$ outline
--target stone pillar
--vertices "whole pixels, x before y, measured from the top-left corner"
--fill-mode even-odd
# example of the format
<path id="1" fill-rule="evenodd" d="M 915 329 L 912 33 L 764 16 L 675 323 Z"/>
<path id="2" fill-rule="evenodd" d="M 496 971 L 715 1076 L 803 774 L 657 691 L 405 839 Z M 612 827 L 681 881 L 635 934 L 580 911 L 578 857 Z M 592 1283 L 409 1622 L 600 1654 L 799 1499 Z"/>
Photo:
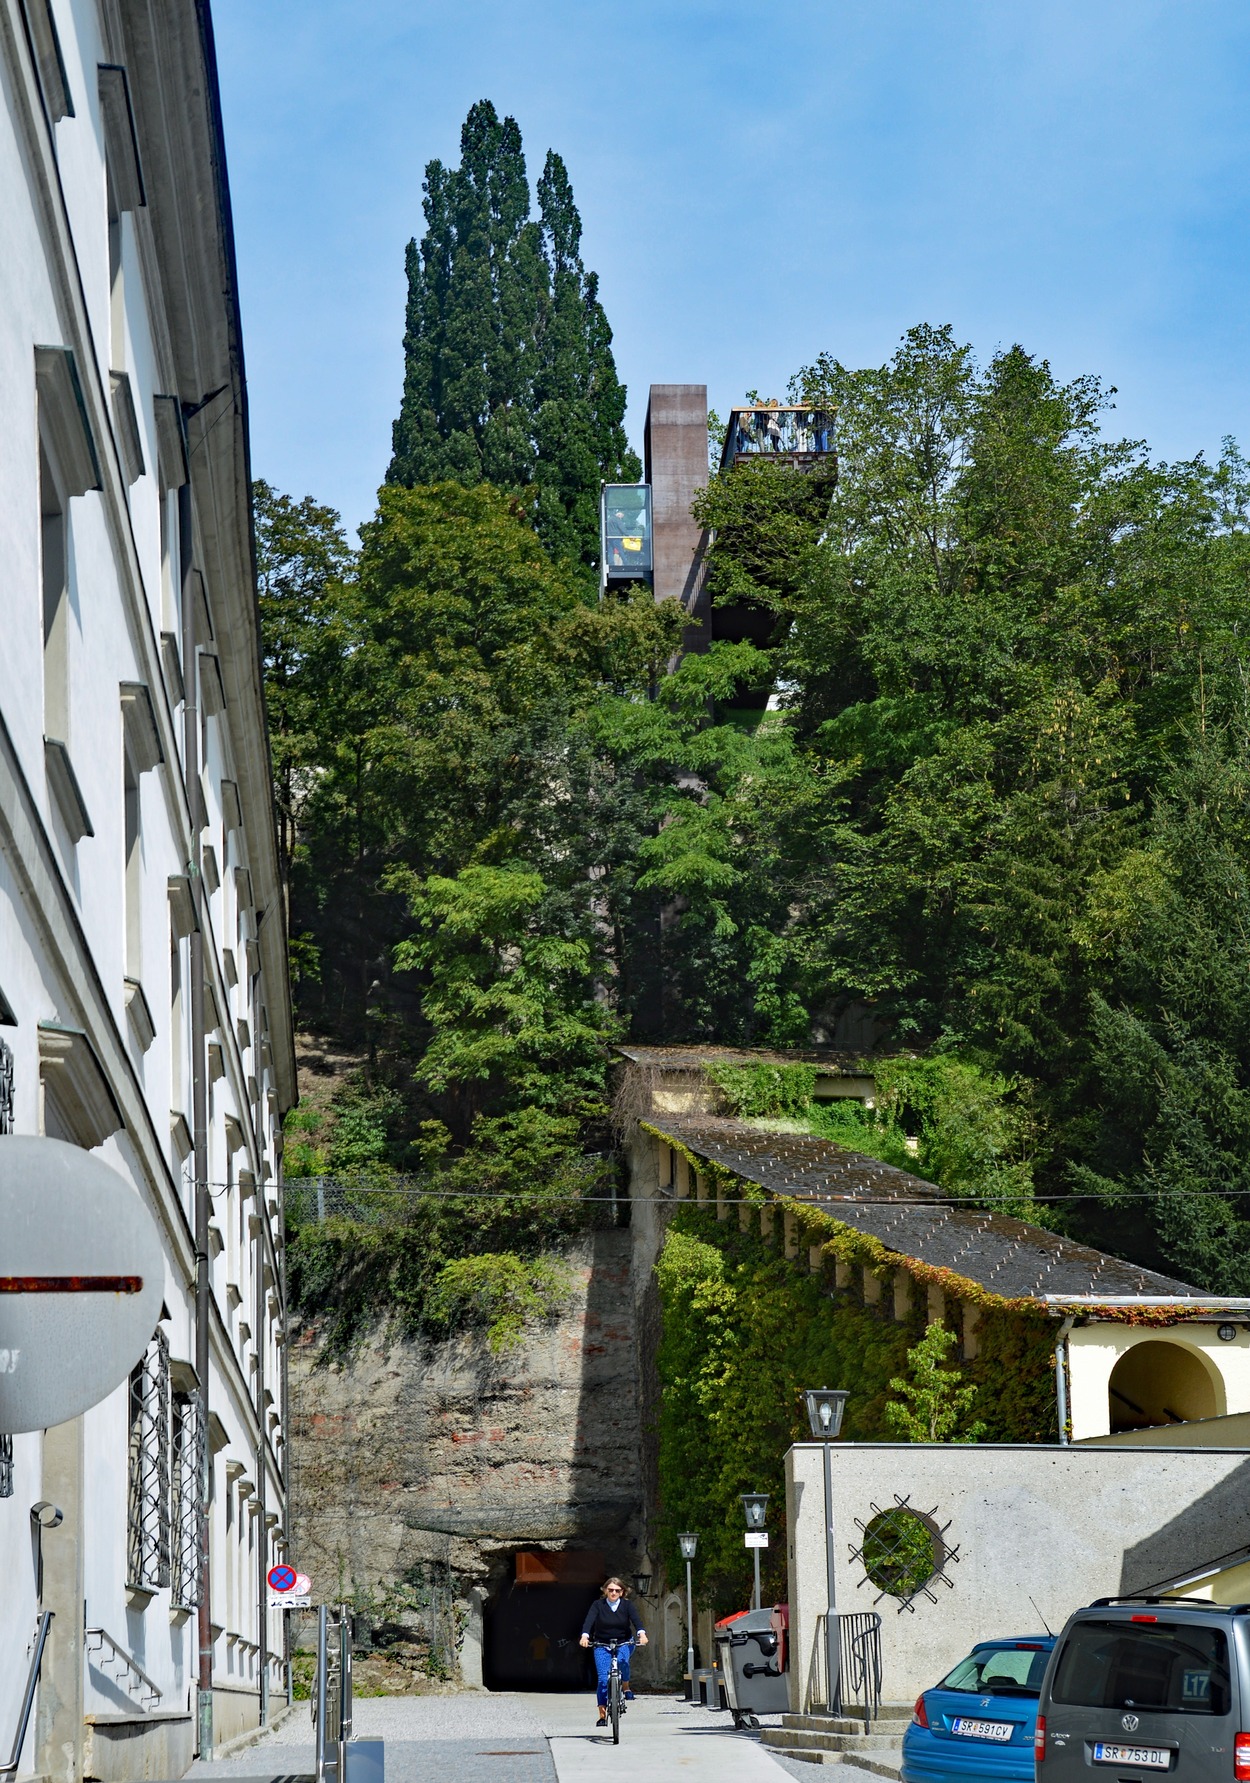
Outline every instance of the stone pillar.
<path id="1" fill-rule="evenodd" d="M 706 1178 L 701 1172 L 695 1171 L 695 1180 L 696 1200 L 701 1205 L 706 1203 L 708 1199 L 708 1191 Z"/>
<path id="2" fill-rule="evenodd" d="M 794 1261 L 798 1259 L 798 1236 L 797 1219 L 793 1212 L 786 1210 L 783 1214 L 783 1226 L 784 1254 L 787 1260 Z"/>
<path id="3" fill-rule="evenodd" d="M 929 1324 L 945 1322 L 946 1312 L 946 1298 L 944 1290 L 937 1283 L 929 1283 L 927 1290 L 927 1320 Z"/>
<path id="4" fill-rule="evenodd" d="M 811 1273 L 818 1276 L 824 1273 L 825 1261 L 823 1246 L 818 1243 L 812 1243 L 808 1249 L 808 1262 Z"/>
<path id="5" fill-rule="evenodd" d="M 963 1302 L 962 1310 L 963 1355 L 966 1360 L 972 1360 L 977 1357 L 979 1350 L 979 1327 L 981 1315 L 980 1307 L 968 1302 Z"/>
<path id="6" fill-rule="evenodd" d="M 84 1711 L 84 1423 L 81 1417 L 44 1431 L 41 1494 L 60 1509 L 64 1519 L 57 1529 L 42 1529 L 43 1593 L 40 1607 L 54 1612 L 41 1669 L 37 1721 L 38 1772 L 51 1783 L 81 1783 L 83 1773 Z"/>
<path id="7" fill-rule="evenodd" d="M 727 1193 L 724 1178 L 718 1173 L 716 1181 L 716 1216 L 718 1221 L 727 1221 L 730 1214 L 730 1199 Z"/>
<path id="8" fill-rule="evenodd" d="M 680 601 L 692 621 L 683 638 L 683 650 L 706 650 L 711 639 L 710 605 L 706 590 L 703 557 L 707 536 L 691 517 L 691 501 L 708 483 L 707 391 L 705 385 L 652 384 L 644 427 L 645 476 L 652 490 L 654 590 L 655 600 L 674 599 Z"/>
<path id="9" fill-rule="evenodd" d="M 909 1317 L 912 1299 L 912 1277 L 905 1268 L 897 1268 L 893 1274 L 893 1315 L 896 1321 L 903 1322 Z"/>
<path id="10" fill-rule="evenodd" d="M 836 1289 L 846 1289 L 850 1287 L 852 1279 L 852 1266 L 842 1258 L 838 1257 L 835 1262 L 834 1280 Z"/>
<path id="11" fill-rule="evenodd" d="M 863 1294 L 865 1306 L 874 1306 L 880 1303 L 882 1291 L 882 1286 L 880 1278 L 870 1266 L 866 1265 L 863 1268 Z"/>
<path id="12" fill-rule="evenodd" d="M 760 1211 L 760 1228 L 762 1240 L 771 1244 L 774 1238 L 776 1209 L 775 1205 L 770 1201 L 763 1204 Z"/>
<path id="13" fill-rule="evenodd" d="M 739 1229 L 744 1232 L 753 1230 L 756 1216 L 756 1204 L 744 1197 L 739 1201 L 738 1210 L 738 1219 Z"/>

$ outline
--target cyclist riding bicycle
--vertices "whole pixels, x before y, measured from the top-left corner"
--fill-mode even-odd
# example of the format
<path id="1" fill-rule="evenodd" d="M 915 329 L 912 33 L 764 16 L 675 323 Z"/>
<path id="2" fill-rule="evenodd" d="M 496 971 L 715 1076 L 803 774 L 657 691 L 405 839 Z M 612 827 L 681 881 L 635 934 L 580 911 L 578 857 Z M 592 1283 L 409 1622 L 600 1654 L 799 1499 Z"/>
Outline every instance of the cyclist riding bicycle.
<path id="1" fill-rule="evenodd" d="M 585 1649 L 593 1644 L 597 1678 L 598 1726 L 606 1725 L 607 1716 L 608 1680 L 611 1667 L 611 1653 L 601 1643 L 613 1640 L 618 1641 L 617 1660 L 627 1699 L 633 1699 L 633 1692 L 628 1686 L 633 1639 L 641 1646 L 647 1645 L 647 1636 L 634 1607 L 627 1599 L 626 1587 L 620 1578 L 612 1576 L 602 1586 L 600 1599 L 593 1603 L 584 1621 L 580 1644 Z"/>

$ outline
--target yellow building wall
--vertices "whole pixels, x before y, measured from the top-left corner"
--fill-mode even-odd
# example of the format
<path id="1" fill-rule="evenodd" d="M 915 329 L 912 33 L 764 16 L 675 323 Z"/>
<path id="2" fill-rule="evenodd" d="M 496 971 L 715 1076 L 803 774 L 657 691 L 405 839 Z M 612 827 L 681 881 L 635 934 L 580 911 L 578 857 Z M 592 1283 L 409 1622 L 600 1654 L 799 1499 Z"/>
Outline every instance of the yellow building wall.
<path id="1" fill-rule="evenodd" d="M 1170 1405 L 1174 1396 L 1184 1401 L 1172 1409 L 1209 1417 L 1250 1411 L 1250 1333 L 1238 1322 L 1232 1342 L 1221 1341 L 1216 1323 L 1193 1322 L 1167 1327 L 1137 1327 L 1107 1322 L 1093 1323 L 1072 1330 L 1068 1338 L 1069 1405 L 1073 1441 L 1110 1434 L 1112 1428 L 1109 1389 L 1115 1365 L 1134 1348 L 1148 1343 L 1172 1345 L 1202 1366 L 1210 1386 L 1210 1399 L 1203 1405 L 1188 1403 L 1195 1395 L 1183 1391 L 1184 1368 L 1168 1358 L 1165 1351 L 1151 1352 L 1160 1377 L 1158 1398 Z"/>

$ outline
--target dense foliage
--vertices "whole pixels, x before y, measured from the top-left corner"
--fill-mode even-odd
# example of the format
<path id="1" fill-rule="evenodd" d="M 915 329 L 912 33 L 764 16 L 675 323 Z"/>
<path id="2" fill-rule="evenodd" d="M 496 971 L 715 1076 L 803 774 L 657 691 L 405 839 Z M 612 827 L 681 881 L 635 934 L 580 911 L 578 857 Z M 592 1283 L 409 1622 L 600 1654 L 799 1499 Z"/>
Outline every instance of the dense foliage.
<path id="1" fill-rule="evenodd" d="M 532 1258 L 521 1191 L 585 1179 L 607 1149 L 605 1066 L 614 1035 L 786 1046 L 875 1034 L 878 1107 L 779 1111 L 980 1201 L 1010 1207 L 1216 1291 L 1250 1291 L 1250 1003 L 1250 727 L 1246 696 L 1250 476 L 1236 452 L 1165 466 L 1103 432 L 1107 395 L 1091 378 L 1065 384 L 1018 346 L 980 366 L 946 329 L 915 328 L 886 366 L 855 371 L 826 356 L 799 375 L 795 395 L 836 412 L 837 477 L 769 463 L 715 476 L 698 511 L 715 533 L 708 565 L 716 599 L 760 621 L 667 672 L 678 628 L 647 599 L 594 605 L 584 564 L 535 494 L 560 452 L 539 438 L 533 314 L 551 317 L 559 261 L 569 340 L 590 314 L 567 183 L 550 163 L 532 224 L 515 129 L 475 107 L 460 171 L 431 173 L 427 246 L 415 256 L 409 370 L 414 454 L 352 555 L 327 511 L 258 489 L 267 661 L 301 1015 L 369 1056 L 360 1096 L 383 1108 L 387 1168 L 451 1174 L 469 1198 L 443 1216 L 436 1265 L 495 1251 Z M 476 395 L 457 395 L 449 353 L 472 321 Z M 306 1281 L 352 1278 L 349 1267 L 309 1252 Z M 309 1157 L 348 1142 L 343 1135 L 306 1134 Z M 550 413 L 577 413 L 580 371 Z M 484 1197 L 513 1198 L 506 1232 Z"/>
<path id="2" fill-rule="evenodd" d="M 596 274 L 587 272 L 581 258 L 581 224 L 565 165 L 558 154 L 549 151 L 537 191 L 540 216 L 534 221 L 520 128 L 484 100 L 473 106 L 462 129 L 460 166 L 429 162 L 424 187 L 425 236 L 407 247 L 408 298 L 403 396 L 388 481 L 412 486 L 450 479 L 523 493 L 538 534 L 553 556 L 590 569 L 599 561 L 598 495 L 601 481 L 636 480 L 640 468 L 624 434 L 625 391 L 617 376 Z"/>
<path id="3" fill-rule="evenodd" d="M 998 1441 L 1054 1441 L 1053 1325 L 1028 1311 L 986 1305 L 977 1360 L 955 1368 L 941 1362 L 954 1340 L 937 1325 L 926 1332 L 925 1296 L 916 1294 L 908 1321 L 895 1321 L 891 1304 L 865 1304 L 862 1269 L 884 1268 L 884 1255 L 807 1209 L 804 1239 L 836 1245 L 843 1257 L 857 1259 L 847 1287 L 834 1290 L 830 1271 L 806 1274 L 784 1259 L 775 1243 L 716 1219 L 713 1212 L 684 1205 L 675 1217 L 657 1270 L 662 1308 L 658 1434 L 662 1494 L 661 1539 L 665 1554 L 676 1554 L 678 1530 L 699 1529 L 701 1588 L 723 1610 L 738 1608 L 743 1578 L 741 1492 L 769 1491 L 784 1505 L 784 1456 L 791 1443 L 809 1438 L 803 1392 L 815 1382 L 854 1382 L 842 1430 L 851 1440 L 920 1440 L 920 1420 Z M 786 1594 L 784 1544 L 768 1549 L 764 1587 L 777 1600 Z"/>

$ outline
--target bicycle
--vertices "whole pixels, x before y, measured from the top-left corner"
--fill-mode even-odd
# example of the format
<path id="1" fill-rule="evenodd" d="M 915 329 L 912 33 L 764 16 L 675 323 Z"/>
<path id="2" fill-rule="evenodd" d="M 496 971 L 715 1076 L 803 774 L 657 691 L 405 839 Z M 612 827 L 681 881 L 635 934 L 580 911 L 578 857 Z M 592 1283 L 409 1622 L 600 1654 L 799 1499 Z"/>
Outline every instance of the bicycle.
<path id="1" fill-rule="evenodd" d="M 608 1717 L 614 1745 L 620 1743 L 620 1720 L 625 1711 L 623 1699 L 623 1680 L 619 1665 L 618 1656 L 619 1641 L 612 1639 L 605 1642 L 595 1641 L 593 1645 L 608 1651 L 612 1657 L 608 1680 Z"/>

